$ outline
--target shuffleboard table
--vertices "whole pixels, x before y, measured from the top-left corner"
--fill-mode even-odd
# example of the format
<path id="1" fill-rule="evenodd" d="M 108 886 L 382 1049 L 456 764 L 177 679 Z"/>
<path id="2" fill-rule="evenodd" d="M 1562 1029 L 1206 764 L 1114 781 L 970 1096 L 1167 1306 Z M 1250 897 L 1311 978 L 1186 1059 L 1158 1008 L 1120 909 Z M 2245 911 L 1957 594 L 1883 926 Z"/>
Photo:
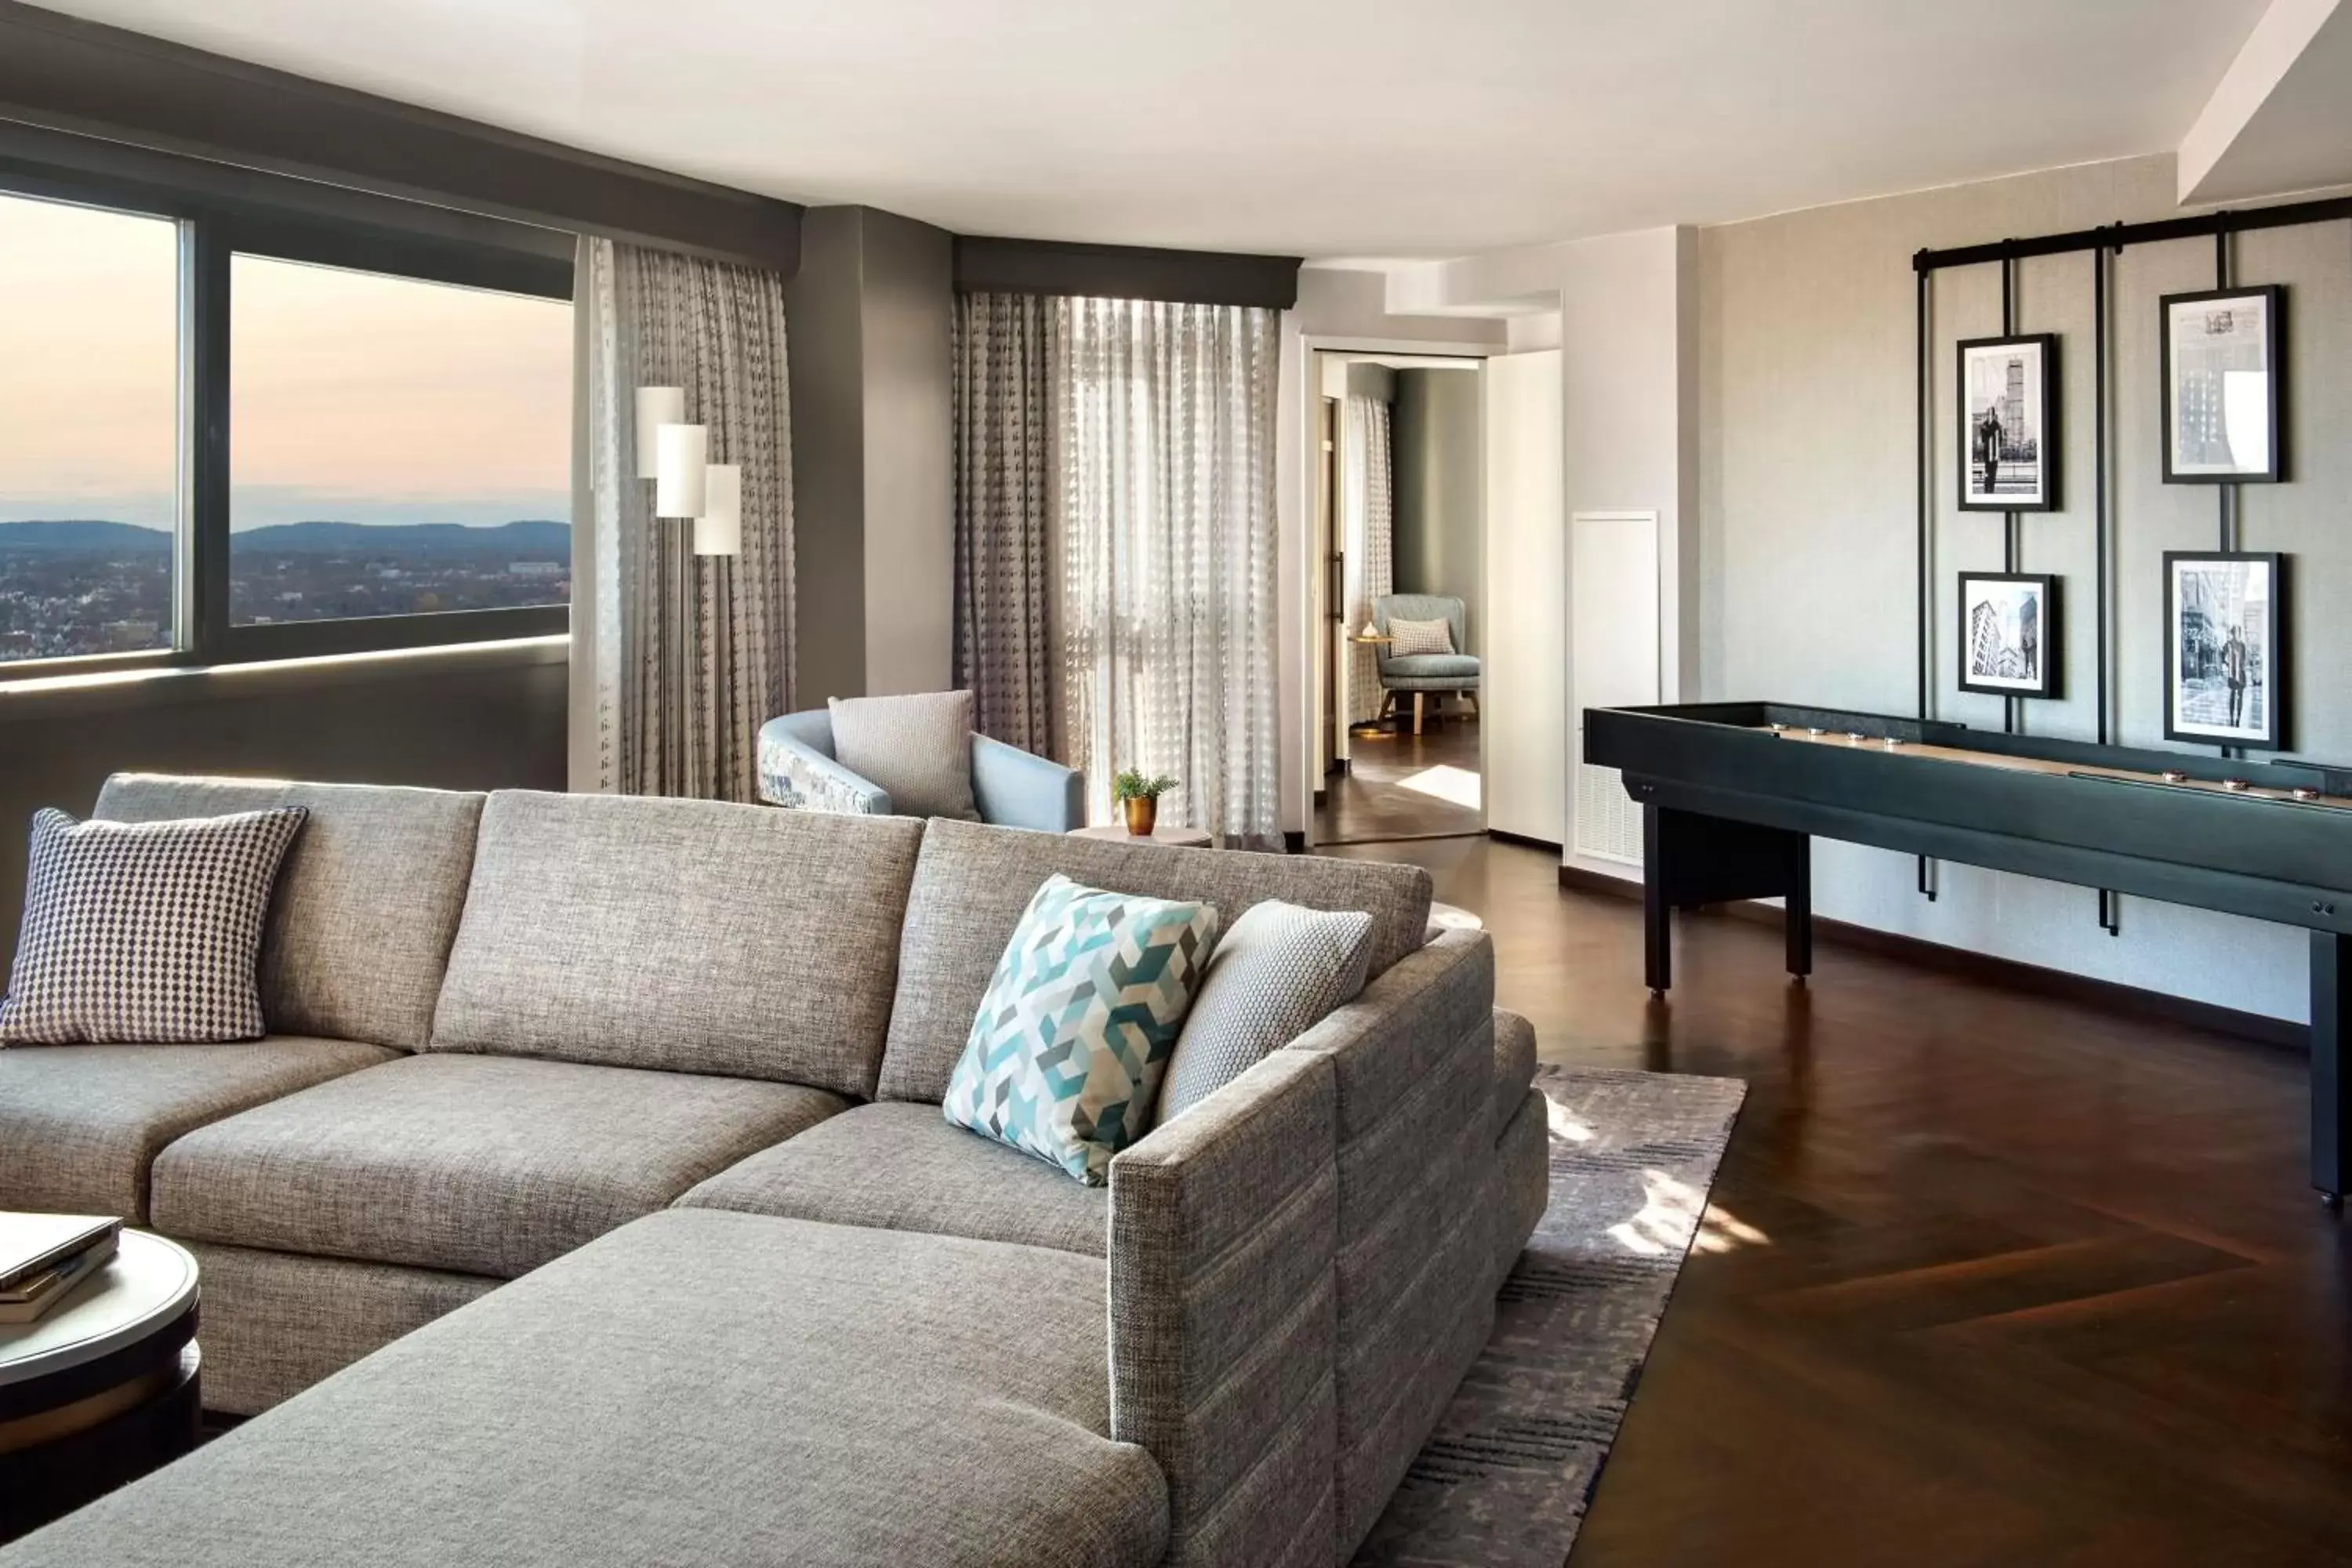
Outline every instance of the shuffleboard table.
<path id="1" fill-rule="evenodd" d="M 1643 807 L 1646 983 L 1660 994 L 1672 984 L 1671 911 L 1725 900 L 1784 898 L 1788 970 L 1801 976 L 1811 967 L 1810 838 L 1820 836 L 2301 927 L 2311 931 L 2311 1180 L 2332 1209 L 2352 1185 L 2352 1087 L 2344 1075 L 2352 1005 L 2352 769 L 2293 761 L 2254 761 L 1982 731 L 1950 723 L 1759 701 L 1588 710 L 1584 759 L 1620 771 L 1629 795 Z"/>

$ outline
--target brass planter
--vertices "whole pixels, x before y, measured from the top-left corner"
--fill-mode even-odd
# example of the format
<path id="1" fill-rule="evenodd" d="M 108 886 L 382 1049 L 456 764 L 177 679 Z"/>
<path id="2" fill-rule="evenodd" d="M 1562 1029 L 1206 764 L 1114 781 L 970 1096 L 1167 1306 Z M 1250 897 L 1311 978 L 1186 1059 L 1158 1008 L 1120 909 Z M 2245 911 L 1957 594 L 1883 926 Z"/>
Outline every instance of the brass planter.
<path id="1" fill-rule="evenodd" d="M 1128 831 L 1132 837 L 1148 837 L 1153 834 L 1156 823 L 1157 798 L 1136 796 L 1124 799 L 1121 804 Z"/>

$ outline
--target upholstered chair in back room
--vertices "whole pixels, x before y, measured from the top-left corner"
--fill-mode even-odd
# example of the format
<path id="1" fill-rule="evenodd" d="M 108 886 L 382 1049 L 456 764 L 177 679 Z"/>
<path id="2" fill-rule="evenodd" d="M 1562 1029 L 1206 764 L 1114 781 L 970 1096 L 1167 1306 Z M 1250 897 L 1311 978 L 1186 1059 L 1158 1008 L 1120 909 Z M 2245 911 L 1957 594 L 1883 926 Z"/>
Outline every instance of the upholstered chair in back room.
<path id="1" fill-rule="evenodd" d="M 1404 694 L 1412 694 L 1413 734 L 1422 733 L 1424 699 L 1431 693 L 1456 693 L 1467 700 L 1475 715 L 1481 678 L 1480 659 L 1466 653 L 1466 607 L 1464 599 L 1453 596 L 1402 594 L 1376 597 L 1372 606 L 1375 630 L 1394 640 L 1375 645 L 1378 676 L 1384 693 L 1384 719 Z"/>
<path id="2" fill-rule="evenodd" d="M 968 691 L 834 700 L 829 707 L 775 718 L 762 726 L 759 738 L 760 792 L 769 805 L 848 814 L 952 817 L 1000 826 L 1060 833 L 1086 826 L 1085 774 L 971 731 Z"/>

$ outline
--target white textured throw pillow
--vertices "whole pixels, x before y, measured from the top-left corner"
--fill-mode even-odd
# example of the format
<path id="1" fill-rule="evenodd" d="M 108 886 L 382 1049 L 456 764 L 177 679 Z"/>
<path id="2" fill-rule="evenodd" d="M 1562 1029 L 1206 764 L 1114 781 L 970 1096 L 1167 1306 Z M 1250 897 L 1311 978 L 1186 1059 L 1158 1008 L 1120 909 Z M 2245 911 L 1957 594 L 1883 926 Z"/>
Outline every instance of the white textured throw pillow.
<path id="1" fill-rule="evenodd" d="M 1375 925 L 1370 913 L 1320 911 L 1268 900 L 1248 909 L 1223 937 L 1182 1029 L 1161 1085 L 1158 1121 L 1163 1125 L 1303 1034 L 1361 991 L 1367 980 Z"/>
<path id="2" fill-rule="evenodd" d="M 969 690 L 829 700 L 835 757 L 844 766 L 888 792 L 896 816 L 978 820 L 971 784 L 972 698 Z"/>
<path id="3" fill-rule="evenodd" d="M 23 922 L 6 998 L 0 1002 L 0 1044 L 202 1043 L 258 1038 L 267 1030 L 256 977 L 264 923 L 280 864 L 308 814 L 297 806 L 155 823 L 77 822 L 62 810 L 42 810 L 33 820 Z"/>
<path id="4" fill-rule="evenodd" d="M 1423 654 L 1454 654 L 1450 619 L 1441 617 L 1433 620 L 1391 619 L 1388 630 L 1394 639 L 1389 650 L 1391 657 Z"/>

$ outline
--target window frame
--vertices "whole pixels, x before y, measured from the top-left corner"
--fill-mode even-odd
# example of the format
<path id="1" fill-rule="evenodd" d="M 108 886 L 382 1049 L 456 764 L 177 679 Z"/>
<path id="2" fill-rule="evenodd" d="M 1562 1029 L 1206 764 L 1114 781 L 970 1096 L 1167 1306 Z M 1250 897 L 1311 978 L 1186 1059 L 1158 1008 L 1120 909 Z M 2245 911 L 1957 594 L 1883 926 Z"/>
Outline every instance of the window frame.
<path id="1" fill-rule="evenodd" d="M 179 476 L 173 549 L 173 630 L 169 648 L 0 662 L 0 685 L 74 676 L 386 652 L 569 634 L 571 605 L 245 625 L 233 624 L 230 602 L 232 260 L 240 254 L 563 301 L 573 299 L 572 237 L 502 219 L 476 216 L 299 181 L 102 144 L 65 143 L 72 162 L 54 163 L 61 143 L 55 134 L 0 128 L 0 193 L 173 221 L 179 233 L 178 414 Z"/>

